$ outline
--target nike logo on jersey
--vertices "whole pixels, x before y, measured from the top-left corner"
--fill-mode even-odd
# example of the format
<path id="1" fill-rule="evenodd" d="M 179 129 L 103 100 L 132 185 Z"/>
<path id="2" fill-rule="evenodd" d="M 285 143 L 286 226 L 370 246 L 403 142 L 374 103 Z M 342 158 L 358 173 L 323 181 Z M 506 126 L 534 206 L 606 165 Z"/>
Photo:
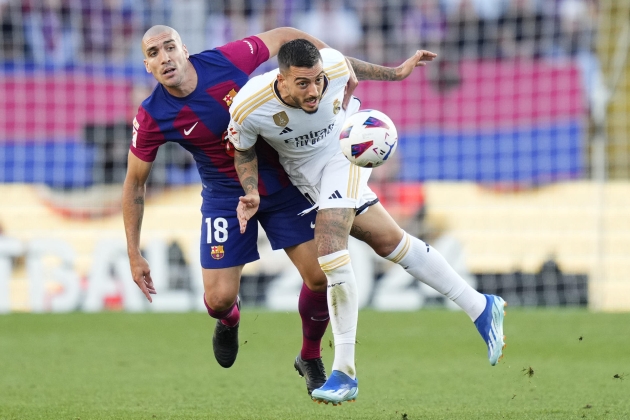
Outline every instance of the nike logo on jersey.
<path id="1" fill-rule="evenodd" d="M 280 135 L 286 134 L 292 132 L 293 130 L 288 127 L 284 128 L 279 134 Z"/>
<path id="2" fill-rule="evenodd" d="M 191 133 L 198 123 L 198 121 L 188 130 L 184 129 L 184 134 L 187 136 Z"/>
<path id="3" fill-rule="evenodd" d="M 342 198 L 341 194 L 337 191 L 339 190 L 335 190 L 335 192 L 328 198 L 331 199 L 335 199 Z"/>
<path id="4" fill-rule="evenodd" d="M 315 223 L 313 222 L 312 223 L 311 221 L 310 226 L 313 230 L 315 227 Z"/>

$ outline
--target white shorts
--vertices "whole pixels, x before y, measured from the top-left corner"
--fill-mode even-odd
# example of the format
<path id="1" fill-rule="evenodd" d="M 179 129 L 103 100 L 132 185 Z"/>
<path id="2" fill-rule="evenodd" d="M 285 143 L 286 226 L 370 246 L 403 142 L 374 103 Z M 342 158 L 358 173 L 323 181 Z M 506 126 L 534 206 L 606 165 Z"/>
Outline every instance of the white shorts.
<path id="1" fill-rule="evenodd" d="M 318 186 L 297 186 L 305 197 L 314 204 L 307 212 L 316 208 L 322 209 L 331 208 L 345 208 L 362 209 L 376 202 L 377 197 L 367 184 L 373 168 L 363 168 L 350 163 L 340 150 L 329 161 L 323 169 L 321 181 Z"/>

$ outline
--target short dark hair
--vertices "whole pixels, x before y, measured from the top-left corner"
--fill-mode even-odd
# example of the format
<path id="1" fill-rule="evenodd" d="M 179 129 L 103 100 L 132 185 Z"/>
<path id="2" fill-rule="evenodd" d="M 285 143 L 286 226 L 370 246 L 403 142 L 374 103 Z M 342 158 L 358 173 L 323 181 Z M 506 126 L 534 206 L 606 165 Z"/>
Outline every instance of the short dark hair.
<path id="1" fill-rule="evenodd" d="M 305 39 L 295 39 L 284 44 L 280 47 L 277 57 L 280 70 L 288 70 L 291 66 L 298 67 L 303 67 L 310 68 L 315 66 L 318 61 L 323 61 L 320 52 L 314 44 Z"/>

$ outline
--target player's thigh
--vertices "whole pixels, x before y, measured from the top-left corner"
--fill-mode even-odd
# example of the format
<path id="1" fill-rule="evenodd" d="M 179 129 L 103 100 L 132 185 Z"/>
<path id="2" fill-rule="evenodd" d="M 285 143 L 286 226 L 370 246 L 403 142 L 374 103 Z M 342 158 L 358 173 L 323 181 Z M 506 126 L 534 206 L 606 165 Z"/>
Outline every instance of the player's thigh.
<path id="1" fill-rule="evenodd" d="M 270 196 L 261 197 L 261 206 L 258 214 L 259 220 L 274 250 L 283 248 L 297 269 L 309 289 L 315 291 L 325 291 L 327 282 L 326 278 L 319 265 L 314 238 L 315 219 L 317 213 L 313 211 L 300 216 L 300 213 L 312 204 L 292 185 Z"/>
<path id="2" fill-rule="evenodd" d="M 327 208 L 325 209 L 320 209 L 317 214 L 315 230 L 315 239 L 317 248 L 318 256 L 324 256 L 339 251 L 348 249 L 348 240 L 349 234 L 354 218 L 355 212 L 355 208 Z"/>
<path id="3" fill-rule="evenodd" d="M 295 246 L 285 248 L 285 251 L 298 270 L 304 282 L 309 289 L 316 292 L 325 292 L 327 285 L 327 279 L 320 266 L 317 257 L 317 249 L 314 239 Z"/>
<path id="4" fill-rule="evenodd" d="M 234 303 L 238 294 L 243 265 L 231 267 L 214 269 L 202 269 L 205 298 L 207 303 L 213 310 L 220 311 L 227 309 Z"/>
<path id="5" fill-rule="evenodd" d="M 368 168 L 364 168 L 351 164 L 340 151 L 332 157 L 323 170 L 318 201 L 319 209 L 336 208 L 348 208 L 359 209 L 371 196 L 374 200 L 377 197 L 369 189 L 367 185 L 372 169 Z M 372 193 L 366 196 L 366 192 Z"/>
<path id="6" fill-rule="evenodd" d="M 267 196 L 261 196 L 261 202 L 257 217 L 270 242 L 272 249 L 285 249 L 310 241 L 314 238 L 315 219 L 316 213 L 315 211 L 302 215 L 299 213 L 312 206 L 304 197 L 292 184 L 271 195 Z"/>
<path id="7" fill-rule="evenodd" d="M 392 253 L 402 239 L 404 232 L 381 204 L 377 202 L 369 207 L 362 213 L 356 216 L 350 233 L 354 237 L 370 245 L 375 251 L 379 255 L 384 257 Z"/>
<path id="8" fill-rule="evenodd" d="M 259 256 L 257 248 L 258 234 L 258 221 L 255 216 L 250 220 L 245 233 L 241 234 L 236 212 L 236 207 L 238 203 L 238 197 L 204 200 L 201 210 L 202 214 L 200 246 L 200 260 L 203 269 L 220 269 L 238 266 L 257 260 Z"/>

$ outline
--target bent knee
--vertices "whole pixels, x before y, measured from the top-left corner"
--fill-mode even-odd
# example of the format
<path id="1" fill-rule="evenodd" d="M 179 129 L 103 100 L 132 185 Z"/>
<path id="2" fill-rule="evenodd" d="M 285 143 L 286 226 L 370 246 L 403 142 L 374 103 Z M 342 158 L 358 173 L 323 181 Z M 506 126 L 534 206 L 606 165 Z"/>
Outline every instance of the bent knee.
<path id="1" fill-rule="evenodd" d="M 206 287 L 205 292 L 205 297 L 207 305 L 213 310 L 219 312 L 229 309 L 234 303 L 236 299 L 236 295 L 229 293 L 222 292 L 215 290 L 209 290 Z"/>
<path id="2" fill-rule="evenodd" d="M 377 255 L 384 258 L 390 255 L 396 248 L 398 244 L 399 243 L 395 243 L 391 242 L 393 243 L 377 244 L 370 244 L 370 245 Z"/>
<path id="3" fill-rule="evenodd" d="M 312 291 L 317 292 L 322 292 L 326 291 L 327 287 L 327 279 L 325 275 L 322 270 L 317 270 L 317 272 L 308 274 L 303 276 L 303 280 L 305 285 Z"/>

